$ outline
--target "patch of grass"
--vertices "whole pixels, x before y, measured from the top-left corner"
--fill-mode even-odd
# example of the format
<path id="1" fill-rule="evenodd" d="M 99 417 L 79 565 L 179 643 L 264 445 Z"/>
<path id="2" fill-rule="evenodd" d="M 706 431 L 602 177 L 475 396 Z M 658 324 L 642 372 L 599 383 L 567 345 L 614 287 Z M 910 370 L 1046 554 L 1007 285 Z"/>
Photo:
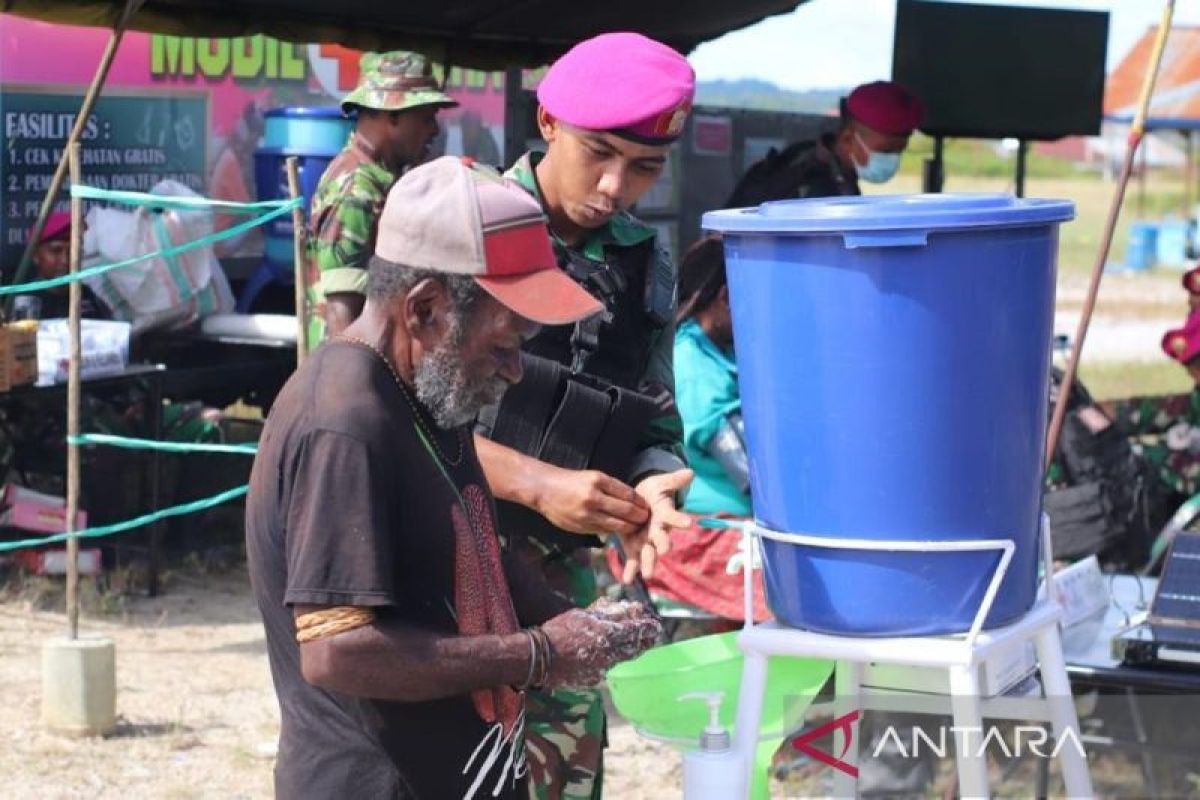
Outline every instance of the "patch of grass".
<path id="1" fill-rule="evenodd" d="M 1026 183 L 1026 196 L 1070 200 L 1076 205 L 1076 218 L 1060 227 L 1059 272 L 1065 274 L 1089 273 L 1098 254 L 1104 226 L 1116 184 L 1093 174 L 1071 172 L 1056 175 L 1031 174 Z M 1129 225 L 1140 219 L 1159 219 L 1169 215 L 1180 216 L 1183 193 L 1181 180 L 1176 176 L 1155 174 L 1147 179 L 1144 217 L 1138 213 L 1137 185 L 1132 183 L 1128 188 L 1108 258 L 1109 263 L 1125 262 Z M 1014 185 L 1012 171 L 978 175 L 970 169 L 958 170 L 947 164 L 945 192 L 1013 193 Z M 921 191 L 921 180 L 918 174 L 900 174 L 896 179 L 878 188 L 864 184 L 864 191 L 870 193 L 908 193 Z"/>
<path id="2" fill-rule="evenodd" d="M 1016 154 L 1006 155 L 997 152 L 993 142 L 982 140 L 958 139 L 947 139 L 944 144 L 943 153 L 944 168 L 947 175 L 1011 179 L 1016 169 Z M 1045 156 L 1031 149 L 1027 156 L 1026 169 L 1028 178 L 1062 178 L 1089 174 L 1084 172 L 1074 163 L 1064 159 Z M 906 174 L 921 176 L 924 161 L 933 156 L 934 143 L 932 138 L 919 133 L 914 135 L 902 158 L 901 171 Z"/>
<path id="3" fill-rule="evenodd" d="M 1145 362 L 1090 362 L 1083 360 L 1080 366 L 1080 377 L 1095 400 L 1121 399 L 1136 396 L 1153 396 L 1188 392 L 1192 385 L 1185 371 L 1177 365 L 1165 359 L 1161 361 Z"/>

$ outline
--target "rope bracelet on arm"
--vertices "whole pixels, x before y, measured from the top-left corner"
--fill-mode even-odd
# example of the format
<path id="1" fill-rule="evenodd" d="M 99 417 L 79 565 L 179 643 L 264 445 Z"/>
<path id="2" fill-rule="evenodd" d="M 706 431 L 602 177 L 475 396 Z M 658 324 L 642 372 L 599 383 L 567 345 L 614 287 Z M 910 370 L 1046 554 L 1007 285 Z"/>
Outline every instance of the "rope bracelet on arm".
<path id="1" fill-rule="evenodd" d="M 375 612 L 368 608 L 341 606 L 312 612 L 296 617 L 296 641 L 301 644 L 321 639 L 369 625 L 375 621 Z"/>

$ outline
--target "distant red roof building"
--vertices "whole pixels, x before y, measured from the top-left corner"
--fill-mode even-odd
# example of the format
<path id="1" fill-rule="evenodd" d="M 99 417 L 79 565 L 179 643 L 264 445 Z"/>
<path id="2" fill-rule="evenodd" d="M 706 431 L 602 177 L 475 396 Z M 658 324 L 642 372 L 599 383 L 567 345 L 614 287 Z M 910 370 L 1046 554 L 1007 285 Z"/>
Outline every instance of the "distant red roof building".
<path id="1" fill-rule="evenodd" d="M 1200 26 L 1177 26 L 1172 28 L 1164 50 L 1162 63 L 1151 103 L 1148 127 L 1171 128 L 1200 128 Z M 1129 119 L 1133 116 L 1152 53 L 1157 29 L 1150 27 L 1107 79 L 1104 103 L 1105 117 Z"/>

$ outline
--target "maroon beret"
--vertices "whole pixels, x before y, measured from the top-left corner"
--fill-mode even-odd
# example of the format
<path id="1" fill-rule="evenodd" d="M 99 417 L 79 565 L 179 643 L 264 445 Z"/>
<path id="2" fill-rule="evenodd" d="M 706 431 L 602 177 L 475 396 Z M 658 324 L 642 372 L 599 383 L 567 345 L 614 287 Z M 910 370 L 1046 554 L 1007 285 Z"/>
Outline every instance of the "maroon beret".
<path id="1" fill-rule="evenodd" d="M 867 127 L 881 134 L 893 136 L 908 136 L 922 123 L 924 111 L 919 99 L 905 88 L 894 82 L 879 81 L 861 85 L 851 92 L 846 101 L 846 109 L 850 116 Z"/>

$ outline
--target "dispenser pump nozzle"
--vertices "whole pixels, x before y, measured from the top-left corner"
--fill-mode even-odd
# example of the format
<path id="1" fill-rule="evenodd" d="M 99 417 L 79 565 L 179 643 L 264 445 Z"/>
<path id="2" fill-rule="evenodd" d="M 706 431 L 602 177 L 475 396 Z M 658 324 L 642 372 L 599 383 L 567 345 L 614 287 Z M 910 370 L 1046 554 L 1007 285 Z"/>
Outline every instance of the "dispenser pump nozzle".
<path id="1" fill-rule="evenodd" d="M 729 734 L 720 723 L 720 713 L 724 695 L 722 692 L 695 692 L 682 695 L 676 699 L 680 701 L 691 700 L 702 700 L 708 705 L 709 715 L 709 720 L 700 737 L 700 750 L 708 752 L 729 750 L 731 746 L 731 739 Z"/>

